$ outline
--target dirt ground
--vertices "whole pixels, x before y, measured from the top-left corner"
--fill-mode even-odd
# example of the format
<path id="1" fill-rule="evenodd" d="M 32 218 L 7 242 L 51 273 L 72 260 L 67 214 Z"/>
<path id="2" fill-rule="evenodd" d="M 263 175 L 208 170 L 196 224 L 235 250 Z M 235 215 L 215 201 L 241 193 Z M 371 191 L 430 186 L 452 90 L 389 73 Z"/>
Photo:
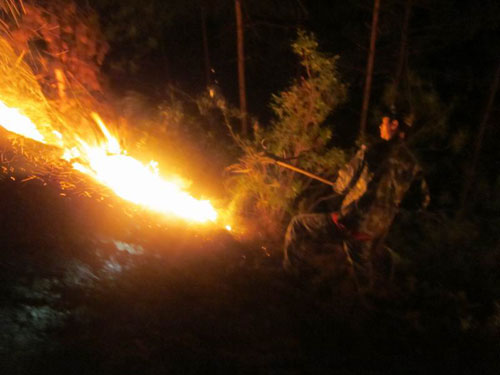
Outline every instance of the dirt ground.
<path id="1" fill-rule="evenodd" d="M 23 182 L 4 177 L 0 181 L 0 284 L 2 300 L 0 307 L 0 359 L 3 374 L 197 374 L 205 373 L 258 374 L 359 374 L 452 372 L 457 373 L 498 373 L 498 344 L 492 335 L 460 329 L 460 323 L 447 317 L 447 304 L 442 301 L 424 301 L 399 295 L 390 300 L 373 300 L 367 305 L 354 294 L 336 293 L 335 286 L 316 285 L 286 275 L 282 270 L 279 246 L 263 248 L 261 243 L 241 243 L 225 231 L 205 230 L 171 222 L 124 207 L 112 198 L 100 200 L 74 193 L 61 196 L 61 189 L 38 179 Z M 419 304 L 431 304 L 422 310 Z M 422 327 L 423 320 L 431 322 Z"/>

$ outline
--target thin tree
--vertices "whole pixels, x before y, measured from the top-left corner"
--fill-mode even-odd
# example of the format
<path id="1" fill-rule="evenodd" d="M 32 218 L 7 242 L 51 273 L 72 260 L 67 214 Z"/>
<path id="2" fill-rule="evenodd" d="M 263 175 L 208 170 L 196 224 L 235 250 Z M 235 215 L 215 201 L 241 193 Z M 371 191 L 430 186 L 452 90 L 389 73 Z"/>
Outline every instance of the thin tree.
<path id="1" fill-rule="evenodd" d="M 241 4 L 241 0 L 235 0 L 236 27 L 237 31 L 237 50 L 238 72 L 239 96 L 240 101 L 241 123 L 241 132 L 243 136 L 247 136 L 247 108 L 246 95 L 245 72 L 244 38 L 244 29 L 242 14 Z"/>
<path id="2" fill-rule="evenodd" d="M 208 42 L 208 36 L 206 22 L 206 3 L 204 0 L 200 0 L 200 10 L 202 34 L 203 49 L 204 55 L 204 62 L 205 72 L 206 84 L 208 87 L 211 83 L 210 74 L 211 65 L 210 62 L 210 58 Z"/>
<path id="3" fill-rule="evenodd" d="M 459 210 L 457 213 L 457 218 L 461 218 L 467 209 L 467 201 L 469 196 L 479 159 L 483 141 L 489 119 L 493 106 L 496 94 L 497 93 L 500 79 L 500 62 L 499 60 L 493 80 L 491 84 L 488 98 L 479 127 L 473 150 L 472 160 L 466 171 L 460 202 Z"/>
<path id="4" fill-rule="evenodd" d="M 366 124 L 370 97 L 374 63 L 375 53 L 377 34 L 377 30 L 379 14 L 380 4 L 380 0 L 374 0 L 374 6 L 372 15 L 372 19 L 371 32 L 369 54 L 367 64 L 365 83 L 364 90 L 360 124 L 360 138 L 363 142 L 365 138 L 366 128 Z"/>
<path id="5" fill-rule="evenodd" d="M 402 79 L 403 73 L 407 67 L 408 53 L 408 32 L 412 6 L 412 0 L 406 0 L 405 5 L 404 15 L 401 33 L 400 49 L 399 54 L 398 63 L 396 68 L 396 72 L 394 80 L 394 91 L 395 95 L 392 104 L 395 105 L 399 93 L 399 89 Z"/>

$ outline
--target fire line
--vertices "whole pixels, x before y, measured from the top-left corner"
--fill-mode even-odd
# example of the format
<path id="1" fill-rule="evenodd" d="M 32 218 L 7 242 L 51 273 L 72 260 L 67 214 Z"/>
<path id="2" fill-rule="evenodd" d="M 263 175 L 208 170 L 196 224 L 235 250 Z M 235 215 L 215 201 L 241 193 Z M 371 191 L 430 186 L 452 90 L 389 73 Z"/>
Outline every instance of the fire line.
<path id="1" fill-rule="evenodd" d="M 149 209 L 167 215 L 172 215 L 186 220 L 200 223 L 213 222 L 217 219 L 217 212 L 208 200 L 198 200 L 183 190 L 176 182 L 165 180 L 160 176 L 157 162 L 151 161 L 147 166 L 129 155 L 121 148 L 119 140 L 111 134 L 98 114 L 92 112 L 91 116 L 98 126 L 106 141 L 96 145 L 77 137 L 79 143 L 72 147 L 64 144 L 64 134 L 52 129 L 52 135 L 56 135 L 57 141 L 55 145 L 62 149 L 61 158 L 66 160 L 77 170 L 92 177 L 98 182 L 110 188 L 121 198 Z M 8 131 L 45 144 L 50 137 L 44 137 L 43 132 L 36 126 L 32 120 L 23 114 L 20 109 L 9 107 L 0 100 L 0 125 Z"/>

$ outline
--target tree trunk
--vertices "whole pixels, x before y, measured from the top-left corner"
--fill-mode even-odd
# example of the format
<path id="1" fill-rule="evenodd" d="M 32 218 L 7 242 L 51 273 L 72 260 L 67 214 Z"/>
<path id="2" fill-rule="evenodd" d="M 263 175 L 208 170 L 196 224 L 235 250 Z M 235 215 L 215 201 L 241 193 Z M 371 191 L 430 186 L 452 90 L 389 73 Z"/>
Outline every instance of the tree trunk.
<path id="1" fill-rule="evenodd" d="M 247 136 L 247 107 L 246 96 L 245 73 L 244 48 L 244 35 L 242 14 L 241 5 L 241 0 L 235 0 L 236 25 L 237 31 L 237 50 L 238 72 L 239 94 L 240 103 L 241 121 L 241 132 L 243 136 Z"/>
<path id="2" fill-rule="evenodd" d="M 380 4 L 380 0 L 374 0 L 374 5 L 372 19 L 371 33 L 369 54 L 368 58 L 364 91 L 360 125 L 360 139 L 364 142 L 365 137 L 367 117 L 371 90 L 375 52 L 377 33 L 377 29 L 379 14 Z"/>
<path id="3" fill-rule="evenodd" d="M 494 77 L 490 87 L 490 91 L 481 122 L 480 123 L 478 133 L 475 141 L 473 154 L 471 162 L 467 168 L 460 201 L 459 210 L 457 213 L 457 218 L 462 218 L 467 209 L 468 198 L 472 185 L 480 155 L 484 136 L 495 98 L 497 92 L 500 79 L 500 60 L 499 62 Z"/>
<path id="4" fill-rule="evenodd" d="M 207 87 L 211 84 L 211 76 L 210 71 L 211 67 L 208 43 L 208 39 L 206 23 L 206 5 L 204 0 L 201 0 L 200 5 L 201 19 L 202 37 L 203 45 L 205 72 L 206 83 Z"/>
<path id="5" fill-rule="evenodd" d="M 403 22 L 402 26 L 400 48 L 399 54 L 398 63 L 394 80 L 394 97 L 392 105 L 395 105 L 399 94 L 399 89 L 402 79 L 403 73 L 407 67 L 408 49 L 408 32 L 412 6 L 412 0 L 406 0 L 405 7 Z"/>

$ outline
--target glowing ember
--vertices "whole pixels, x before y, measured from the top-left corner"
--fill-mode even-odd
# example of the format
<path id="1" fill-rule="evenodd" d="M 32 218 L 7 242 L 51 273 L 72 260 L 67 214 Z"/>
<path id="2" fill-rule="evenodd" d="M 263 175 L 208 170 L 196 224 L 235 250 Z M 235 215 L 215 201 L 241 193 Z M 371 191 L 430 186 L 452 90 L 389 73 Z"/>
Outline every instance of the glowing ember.
<path id="1" fill-rule="evenodd" d="M 64 135 L 54 130 L 52 132 L 57 138 L 57 145 L 63 148 L 62 158 L 70 162 L 76 170 L 91 176 L 114 191 L 117 195 L 126 200 L 164 214 L 177 216 L 192 221 L 201 222 L 216 221 L 217 213 L 208 200 L 197 200 L 186 192 L 182 191 L 180 186 L 174 182 L 162 179 L 159 175 L 156 161 L 146 165 L 127 155 L 125 150 L 121 149 L 119 141 L 113 137 L 100 118 L 95 112 L 90 115 L 99 127 L 106 140 L 102 145 L 90 145 L 83 140 L 79 140 L 80 145 L 75 147 L 64 146 Z M 7 130 L 46 144 L 43 136 L 32 121 L 14 108 L 10 108 L 0 101 L 0 125 Z"/>

